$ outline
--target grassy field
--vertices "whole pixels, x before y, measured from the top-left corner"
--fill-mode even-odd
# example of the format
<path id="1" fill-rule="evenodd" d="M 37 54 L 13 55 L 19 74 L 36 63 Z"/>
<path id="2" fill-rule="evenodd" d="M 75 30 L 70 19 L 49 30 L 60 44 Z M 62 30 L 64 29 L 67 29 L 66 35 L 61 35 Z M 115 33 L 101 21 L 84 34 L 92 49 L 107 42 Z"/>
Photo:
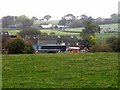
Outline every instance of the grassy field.
<path id="1" fill-rule="evenodd" d="M 21 31 L 22 30 L 2 30 L 4 31 L 8 31 L 10 35 L 15 35 Z"/>
<path id="2" fill-rule="evenodd" d="M 118 37 L 118 34 L 120 34 L 120 33 L 100 33 L 102 34 L 96 34 L 96 39 L 99 43 L 99 41 L 102 42 L 100 41 L 105 42 L 108 37 Z"/>
<path id="3" fill-rule="evenodd" d="M 105 29 L 109 28 L 113 28 L 114 30 L 114 28 L 117 29 L 118 29 L 118 24 L 107 24 L 105 25 L 100 25 L 101 28 Z M 119 23 L 119 25 L 120 25 L 120 24 Z"/>
<path id="4" fill-rule="evenodd" d="M 3 88 L 118 88 L 118 54 L 116 53 L 80 53 L 76 54 L 70 53 L 59 53 L 55 54 L 33 54 L 27 55 L 29 54 L 21 55 L 3 55 L 3 61 L 2 59 L 3 67 Z"/>
<path id="5" fill-rule="evenodd" d="M 106 25 L 100 25 L 100 27 L 104 29 L 109 28 L 118 28 L 118 24 L 108 24 Z M 64 30 L 68 31 L 80 31 L 81 32 L 83 28 L 69 28 Z M 58 31 L 56 30 L 44 29 L 40 31 L 44 32 L 48 32 L 46 33 L 52 32 L 56 32 Z M 15 34 L 21 30 L 6 30 L 4 31 L 9 31 L 10 34 Z M 61 33 L 59 30 L 58 33 L 62 34 Z"/>
<path id="6" fill-rule="evenodd" d="M 72 31 L 70 32 L 66 32 L 57 30 L 45 29 L 40 30 L 41 32 L 49 34 L 52 32 L 54 32 L 56 36 L 57 35 L 65 36 L 68 35 L 73 35 L 77 37 L 78 39 L 82 38 L 80 36 L 80 32 L 81 32 L 83 28 L 67 28 L 69 29 L 65 29 L 65 31 Z M 96 37 L 97 41 L 104 41 L 109 37 L 113 36 L 117 37 L 118 35 L 118 33 L 106 33 L 102 34 L 96 34 Z M 109 28 L 118 28 L 118 24 L 108 24 L 106 25 L 100 25 L 100 27 L 104 29 Z M 21 30 L 5 30 L 8 31 L 11 35 L 14 34 L 15 34 L 19 32 Z M 79 32 L 77 33 L 73 33 L 75 32 Z M 74 32 L 72 32 L 73 30 Z"/>

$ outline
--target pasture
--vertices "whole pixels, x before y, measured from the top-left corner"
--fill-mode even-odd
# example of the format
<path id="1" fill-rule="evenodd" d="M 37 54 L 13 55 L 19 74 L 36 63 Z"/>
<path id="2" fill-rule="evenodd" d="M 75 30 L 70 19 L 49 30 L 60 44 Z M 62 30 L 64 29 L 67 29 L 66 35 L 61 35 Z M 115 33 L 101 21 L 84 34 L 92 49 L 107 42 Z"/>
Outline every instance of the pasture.
<path id="1" fill-rule="evenodd" d="M 118 37 L 118 34 L 120 34 L 120 33 L 102 33 L 100 34 L 96 34 L 96 41 L 101 42 L 105 42 L 108 37 Z"/>
<path id="2" fill-rule="evenodd" d="M 24 54 L 12 55 L 14 54 L 8 55 L 3 55 L 2 58 L 2 66 L 3 70 L 2 77 L 3 88 L 118 88 L 118 53 L 80 53 L 76 54 L 72 53 L 59 53 L 55 54 Z"/>
<path id="3" fill-rule="evenodd" d="M 41 29 L 39 30 L 43 33 L 47 33 L 48 35 L 52 32 L 56 33 L 54 34 L 57 35 L 65 36 L 68 35 L 73 35 L 77 37 L 78 39 L 82 38 L 80 36 L 80 31 L 81 33 L 83 28 L 67 28 L 69 29 L 61 30 L 62 31 L 58 30 L 45 29 Z M 113 36 L 118 37 L 118 33 L 105 33 L 101 34 L 96 34 L 96 40 L 99 41 L 103 41 L 103 42 L 109 37 Z M 117 29 L 118 28 L 118 24 L 107 24 L 105 25 L 100 25 L 101 28 L 105 29 L 109 28 L 113 28 Z M 4 30 L 7 31 L 11 34 L 15 34 L 19 32 L 21 30 Z"/>
<path id="4" fill-rule="evenodd" d="M 113 28 L 114 30 L 114 28 L 117 29 L 118 29 L 118 24 L 106 24 L 104 25 L 100 25 L 100 28 L 106 29 L 109 28 Z M 120 25 L 120 24 L 119 23 L 119 25 Z"/>

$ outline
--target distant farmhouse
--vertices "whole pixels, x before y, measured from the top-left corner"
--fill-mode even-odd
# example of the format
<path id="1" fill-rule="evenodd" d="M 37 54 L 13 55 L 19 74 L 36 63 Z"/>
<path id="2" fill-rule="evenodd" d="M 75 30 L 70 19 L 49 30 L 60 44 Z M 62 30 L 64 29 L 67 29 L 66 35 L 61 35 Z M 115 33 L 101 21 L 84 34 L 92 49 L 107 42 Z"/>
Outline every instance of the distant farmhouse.
<path id="1" fill-rule="evenodd" d="M 54 25 L 50 23 L 45 23 L 40 25 L 42 29 L 51 29 L 64 30 L 66 28 L 70 27 L 69 26 L 59 25 Z"/>
<path id="2" fill-rule="evenodd" d="M 42 23 L 41 28 L 45 29 L 49 29 L 52 28 L 53 25 L 50 23 L 47 24 L 47 23 L 44 24 L 43 25 Z"/>
<path id="3" fill-rule="evenodd" d="M 69 28 L 69 26 L 59 25 L 55 25 L 54 28 L 60 30 L 65 30 L 65 28 Z"/>
<path id="4" fill-rule="evenodd" d="M 0 34 L 2 34 L 2 38 L 11 39 L 12 38 L 16 38 L 16 35 L 9 35 L 9 33 L 7 32 L 1 32 Z"/>
<path id="5" fill-rule="evenodd" d="M 101 29 L 100 33 L 111 33 L 118 32 L 118 29 L 112 28 L 108 28 L 106 29 Z"/>

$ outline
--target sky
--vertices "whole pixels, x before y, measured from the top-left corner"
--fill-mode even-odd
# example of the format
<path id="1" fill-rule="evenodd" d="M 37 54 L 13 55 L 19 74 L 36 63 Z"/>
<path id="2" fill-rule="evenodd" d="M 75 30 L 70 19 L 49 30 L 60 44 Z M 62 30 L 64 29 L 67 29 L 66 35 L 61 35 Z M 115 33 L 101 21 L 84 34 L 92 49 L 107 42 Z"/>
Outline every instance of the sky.
<path id="1" fill-rule="evenodd" d="M 110 18 L 112 13 L 118 13 L 118 4 L 119 0 L 0 0 L 0 18 L 1 18 L 8 15 L 15 16 L 25 15 L 29 17 L 30 18 L 34 16 L 40 19 L 41 19 L 46 15 L 50 15 L 53 17 L 50 19 L 55 20 L 59 20 L 65 15 L 69 14 L 73 14 L 75 16 L 79 16 L 84 14 L 88 16 L 92 16 L 94 18 L 102 17 L 103 18 Z"/>

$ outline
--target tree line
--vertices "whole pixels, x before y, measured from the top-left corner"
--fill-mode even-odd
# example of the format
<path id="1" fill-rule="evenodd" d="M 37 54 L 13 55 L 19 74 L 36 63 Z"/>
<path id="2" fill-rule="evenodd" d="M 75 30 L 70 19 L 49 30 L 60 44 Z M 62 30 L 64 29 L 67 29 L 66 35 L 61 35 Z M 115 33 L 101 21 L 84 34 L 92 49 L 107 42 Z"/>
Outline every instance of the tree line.
<path id="1" fill-rule="evenodd" d="M 88 16 L 84 14 L 80 16 L 75 16 L 72 14 L 66 14 L 68 15 L 64 15 L 61 19 L 60 21 L 59 19 L 58 25 L 70 26 L 68 27 L 73 28 L 82 27 L 84 26 L 83 21 L 89 19 L 90 19 L 95 22 L 96 22 L 97 25 L 104 24 L 120 23 L 120 21 L 118 17 L 120 17 L 120 14 L 113 14 L 112 13 L 111 18 L 104 18 L 106 19 L 99 17 L 96 19 L 94 19 L 94 18 L 90 16 L 88 18 Z M 46 22 L 51 18 L 53 17 L 49 15 L 45 15 L 42 19 L 38 19 L 38 18 L 33 16 L 32 18 L 28 18 L 27 16 L 23 15 L 20 16 L 4 16 L 2 19 L 2 27 L 5 28 L 11 28 L 24 29 L 28 28 L 32 26 L 33 26 L 35 21 L 38 20 L 39 22 L 43 20 L 46 20 Z"/>
<path id="2" fill-rule="evenodd" d="M 95 22 L 96 22 L 97 25 L 106 24 L 120 23 L 120 21 L 118 17 L 120 17 L 120 14 L 113 14 L 112 13 L 111 18 L 104 18 L 106 19 L 99 17 L 96 19 L 90 16 L 88 18 L 88 16 L 84 14 L 80 16 L 76 16 L 76 17 L 72 14 L 68 14 L 63 17 L 62 18 L 59 22 L 58 24 L 62 25 L 66 25 L 70 27 L 70 28 L 83 27 L 84 25 L 82 22 L 85 20 L 90 19 Z"/>
<path id="3" fill-rule="evenodd" d="M 30 18 L 24 15 L 20 15 L 22 16 L 6 16 L 2 18 L 2 28 L 11 28 L 24 29 L 29 28 L 33 25 L 35 20 L 39 20 L 37 19 L 39 18 L 35 17 Z M 47 22 L 51 17 L 50 15 L 47 15 L 43 17 L 44 18 L 40 20 L 45 20 L 46 18 Z"/>

